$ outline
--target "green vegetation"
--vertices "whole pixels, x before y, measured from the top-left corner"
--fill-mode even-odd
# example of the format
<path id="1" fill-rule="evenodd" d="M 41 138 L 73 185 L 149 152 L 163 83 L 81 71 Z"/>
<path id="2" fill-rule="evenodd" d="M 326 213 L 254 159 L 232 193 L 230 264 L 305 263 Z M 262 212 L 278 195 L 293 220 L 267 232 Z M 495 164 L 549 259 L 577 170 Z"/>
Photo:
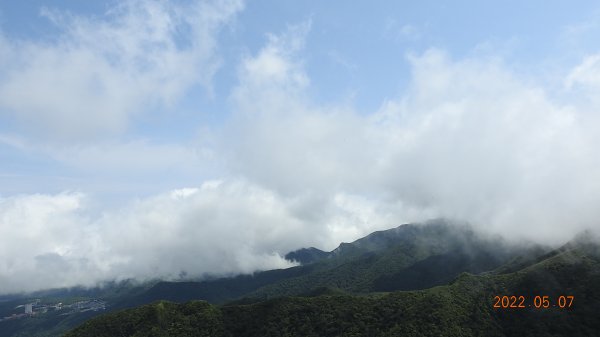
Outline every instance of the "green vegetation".
<path id="1" fill-rule="evenodd" d="M 479 273 L 497 268 L 523 254 L 527 253 L 530 248 L 510 245 L 497 238 L 477 236 L 468 226 L 450 225 L 442 221 L 433 221 L 426 224 L 414 225 L 403 225 L 389 230 L 376 232 L 351 243 L 343 243 L 336 249 L 326 255 L 321 254 L 316 262 L 288 269 L 259 272 L 252 275 L 244 275 L 200 282 L 160 282 L 151 289 L 134 299 L 130 299 L 126 306 L 140 305 L 159 300 L 166 300 L 178 302 L 200 299 L 216 304 L 222 304 L 244 297 L 260 300 L 284 296 L 296 296 L 305 294 L 319 287 L 339 289 L 349 293 L 363 293 L 387 291 L 424 289 L 439 285 L 447 284 L 462 272 Z M 292 253 L 313 254 L 315 250 L 300 250 Z"/>
<path id="2" fill-rule="evenodd" d="M 7 296 L 0 302 L 0 318 L 23 313 L 24 309 L 22 305 L 40 299 L 40 303 L 49 304 L 62 303 L 66 305 L 83 300 L 89 300 L 95 298 L 101 298 L 112 304 L 111 308 L 119 308 L 113 304 L 129 302 L 133 298 L 148 290 L 151 284 L 141 284 L 131 281 L 124 281 L 120 282 L 111 282 L 95 288 L 84 288 L 80 287 L 65 289 L 53 289 L 41 291 L 32 294 Z M 69 312 L 70 310 L 66 309 L 61 311 L 51 310 L 45 313 L 38 313 L 34 316 L 4 321 L 0 322 L 0 337 L 54 337 L 59 336 L 97 315 L 104 313 L 104 311 Z"/>
<path id="3" fill-rule="evenodd" d="M 321 288 L 308 295 L 318 295 L 313 297 L 283 297 L 247 304 L 240 301 L 218 307 L 199 300 L 183 304 L 159 302 L 134 309 L 103 316 L 90 321 L 64 336 L 68 337 L 91 336 L 341 336 L 590 336 L 600 331 L 600 264 L 598 246 L 581 244 L 564 247 L 517 271 L 506 273 L 488 273 L 483 275 L 461 274 L 451 284 L 423 290 L 357 295 L 344 294 L 335 289 Z M 534 296 L 549 296 L 553 304 L 560 295 L 572 295 L 575 299 L 572 308 L 534 308 Z M 526 308 L 493 309 L 495 295 L 522 295 L 525 299 Z"/>
<path id="4" fill-rule="evenodd" d="M 64 316 L 54 312 L 50 312 L 42 315 L 30 317 L 22 319 L 12 320 L 0 322 L 0 335 L 4 336 L 25 337 L 53 337 L 61 335 L 95 316 L 100 313 L 94 311 Z"/>
<path id="5" fill-rule="evenodd" d="M 108 300 L 111 313 L 86 321 L 99 313 L 89 312 L 68 316 L 45 315 L 0 323 L 0 336 L 57 336 L 78 325 L 83 324 L 65 336 L 395 336 L 540 336 L 590 336 L 600 329 L 600 247 L 584 235 L 555 251 L 535 245 L 515 246 L 496 238 L 476 235 L 468 226 L 454 226 L 437 221 L 421 225 L 404 225 L 390 230 L 377 232 L 351 243 L 343 243 L 333 251 L 325 254 L 313 249 L 296 251 L 294 256 L 313 262 L 298 267 L 196 282 L 158 282 L 151 285 L 115 284 L 102 289 L 52 292 L 47 296 L 67 298 L 92 296 Z M 558 296 L 575 295 L 575 305 L 567 310 L 554 307 L 538 309 L 532 307 L 535 296 L 548 296 L 555 305 Z M 526 307 L 517 309 L 494 309 L 494 296 L 524 296 Z M 17 303 L 4 299 L 7 307 Z"/>
<path id="6" fill-rule="evenodd" d="M 107 337 L 122 336 L 142 337 L 149 336 L 196 336 L 200 337 L 207 336 L 222 336 L 224 332 L 222 314 L 220 310 L 206 302 L 196 301 L 178 305 L 170 302 L 161 301 L 152 305 L 147 305 L 136 309 L 108 314 L 95 321 L 86 322 L 75 331 L 84 331 L 85 336 Z M 83 332 L 73 332 L 66 335 L 78 335 Z"/>

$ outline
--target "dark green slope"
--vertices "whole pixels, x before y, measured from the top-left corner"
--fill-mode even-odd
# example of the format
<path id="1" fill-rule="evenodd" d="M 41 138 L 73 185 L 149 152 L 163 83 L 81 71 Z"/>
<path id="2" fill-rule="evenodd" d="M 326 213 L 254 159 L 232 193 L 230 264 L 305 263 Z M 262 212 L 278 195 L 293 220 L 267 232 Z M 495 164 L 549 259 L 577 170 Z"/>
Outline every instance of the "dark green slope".
<path id="1" fill-rule="evenodd" d="M 60 302 L 67 304 L 86 299 L 99 298 L 108 301 L 109 307 L 118 301 L 128 301 L 138 294 L 143 293 L 150 287 L 151 283 L 141 283 L 130 280 L 118 282 L 108 282 L 96 287 L 90 288 L 78 287 L 46 290 L 27 294 L 4 296 L 4 300 L 0 302 L 0 318 L 23 312 L 23 308 L 15 309 L 18 305 L 31 302 L 35 299 L 40 299 L 43 304 L 54 304 Z M 49 311 L 49 312 L 31 317 L 0 322 L 0 337 L 51 337 L 58 336 L 88 320 L 103 313 L 103 311 L 91 311 L 67 314 L 63 311 Z"/>
<path id="2" fill-rule="evenodd" d="M 39 293 L 39 297 L 67 297 L 76 295 L 101 298 L 109 302 L 108 311 L 134 307 L 160 300 L 183 302 L 191 300 L 205 300 L 214 304 L 221 304 L 235 300 L 239 303 L 251 303 L 273 297 L 288 295 L 302 296 L 323 293 L 364 293 L 374 291 L 383 291 L 419 289 L 449 282 L 461 272 L 466 271 L 475 273 L 495 268 L 518 250 L 506 253 L 508 245 L 478 237 L 466 226 L 451 225 L 439 220 L 423 224 L 403 225 L 390 230 L 376 232 L 354 242 L 341 244 L 337 249 L 326 253 L 313 249 L 300 250 L 289 256 L 312 262 L 293 268 L 260 272 L 253 274 L 195 282 L 158 282 L 137 286 L 133 284 L 109 284 L 99 289 L 71 289 Z M 77 313 L 74 317 L 45 315 L 31 320 L 20 320 L 8 323 L 1 321 L 0 336 L 14 336 L 17 332 L 25 335 L 46 334 L 53 337 L 96 313 L 83 315 Z M 403 279 L 402 274 L 412 275 Z"/>
<path id="3" fill-rule="evenodd" d="M 326 252 L 321 250 L 314 247 L 308 248 L 302 248 L 295 251 L 289 253 L 285 255 L 285 259 L 291 261 L 297 262 L 304 265 L 322 260 L 330 256 L 331 254 L 330 252 Z"/>
<path id="4" fill-rule="evenodd" d="M 283 270 L 276 270 L 200 282 L 161 282 L 133 301 L 123 302 L 123 306 L 138 305 L 158 300 L 181 302 L 192 300 L 205 300 L 212 303 L 220 304 L 243 297 L 262 299 L 281 296 L 300 295 L 318 287 L 336 288 L 353 293 L 362 293 L 376 291 L 415 290 L 448 283 L 462 272 L 478 273 L 494 269 L 526 252 L 526 248 L 510 245 L 499 238 L 476 235 L 469 226 L 446 223 L 443 219 L 421 224 L 407 224 L 389 230 L 375 232 L 351 243 L 343 243 L 333 251 L 327 253 L 314 249 L 299 250 L 291 253 L 287 257 L 314 262 Z"/>
<path id="5" fill-rule="evenodd" d="M 119 313 L 110 314 L 87 322 L 66 336 L 194 336 L 201 332 L 211 331 L 211 336 L 467 336 L 594 336 L 600 329 L 600 263 L 597 245 L 576 243 L 565 247 L 551 256 L 512 273 L 476 275 L 463 273 L 450 284 L 424 290 L 362 295 L 322 295 L 314 297 L 283 297 L 247 305 L 214 306 L 204 302 L 191 302 L 186 304 L 158 303 Z M 525 309 L 493 309 L 495 295 L 521 295 L 525 297 Z M 556 304 L 558 296 L 574 295 L 573 305 L 570 309 L 554 307 L 536 309 L 533 305 L 535 296 L 549 296 L 552 304 Z"/>
<path id="6" fill-rule="evenodd" d="M 364 293 L 378 291 L 413 290 L 423 289 L 448 283 L 462 272 L 479 273 L 497 268 L 520 255 L 526 253 L 528 248 L 509 244 L 499 238 L 482 236 L 475 233 L 469 226 L 452 224 L 441 221 L 435 221 L 420 225 L 403 225 L 390 230 L 377 232 L 349 244 L 343 244 L 331 253 L 331 256 L 316 263 L 313 271 L 297 277 L 285 279 L 260 288 L 246 296 L 261 299 L 282 296 L 291 296 L 304 293 L 315 287 L 327 287 L 338 288 L 351 293 Z"/>
<path id="7" fill-rule="evenodd" d="M 0 322 L 0 336 L 23 337 L 50 337 L 59 336 L 88 320 L 101 314 L 102 312 L 87 311 L 87 312 L 63 316 L 58 313 L 48 313 L 43 316 L 36 316 L 23 319 L 6 321 Z"/>
<path id="8" fill-rule="evenodd" d="M 203 281 L 201 282 L 159 282 L 145 292 L 132 299 L 127 299 L 117 305 L 124 307 L 149 303 L 158 300 L 165 300 L 177 302 L 183 302 L 195 299 L 200 299 L 208 301 L 212 303 L 222 303 L 237 298 L 269 284 L 277 282 L 283 279 L 298 277 L 312 272 L 315 267 L 310 265 L 291 268 L 260 272 L 250 275 L 239 275 L 234 277 Z"/>

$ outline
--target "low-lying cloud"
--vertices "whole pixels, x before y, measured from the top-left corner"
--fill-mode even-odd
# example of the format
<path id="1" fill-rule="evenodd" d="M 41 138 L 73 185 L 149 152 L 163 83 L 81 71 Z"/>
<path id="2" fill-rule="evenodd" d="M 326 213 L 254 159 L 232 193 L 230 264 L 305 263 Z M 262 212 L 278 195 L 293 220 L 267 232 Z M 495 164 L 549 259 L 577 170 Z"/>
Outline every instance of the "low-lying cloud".
<path id="1" fill-rule="evenodd" d="M 94 286 L 98 281 L 107 280 L 200 277 L 211 275 L 229 275 L 292 266 L 282 255 L 305 244 L 333 248 L 330 244 L 340 237 L 353 238 L 374 226 L 389 223 L 388 215 L 375 205 L 357 197 L 339 194 L 334 198 L 315 205 L 314 198 L 282 197 L 271 191 L 243 180 L 229 181 L 208 181 L 198 188 L 181 189 L 134 201 L 120 208 L 106 211 L 91 217 L 92 206 L 88 197 L 79 193 L 64 193 L 56 195 L 26 195 L 0 199 L 0 254 L 4 257 L 0 263 L 0 275 L 1 293 L 7 293 L 76 285 Z"/>

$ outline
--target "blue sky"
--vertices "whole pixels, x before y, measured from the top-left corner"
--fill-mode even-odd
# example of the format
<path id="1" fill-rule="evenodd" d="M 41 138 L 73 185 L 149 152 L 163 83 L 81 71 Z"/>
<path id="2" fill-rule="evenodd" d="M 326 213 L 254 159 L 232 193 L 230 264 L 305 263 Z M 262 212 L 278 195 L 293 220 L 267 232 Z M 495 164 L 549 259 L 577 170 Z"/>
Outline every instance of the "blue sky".
<path id="1" fill-rule="evenodd" d="M 238 273 L 287 265 L 280 255 L 306 245 L 332 249 L 338 242 L 353 240 L 372 231 L 440 216 L 473 223 L 485 230 L 512 236 L 556 242 L 595 224 L 600 193 L 597 150 L 600 100 L 594 95 L 600 87 L 600 5 L 592 1 L 456 1 L 451 5 L 436 1 L 405 2 L 239 1 L 16 1 L 0 3 L 0 256 L 0 293 L 129 277 L 176 277 L 182 270 L 191 275 Z M 44 269 L 62 270 L 50 279 L 40 276 Z M 23 255 L 22 246 L 36 247 Z"/>
<path id="2" fill-rule="evenodd" d="M 498 58 L 507 66 L 528 75 L 540 77 L 575 66 L 584 56 L 597 50 L 599 44 L 593 37 L 597 30 L 598 8 L 593 1 L 570 3 L 559 1 L 477 3 L 472 1 L 455 2 L 452 6 L 435 1 L 425 1 L 417 3 L 387 2 L 358 2 L 349 4 L 287 1 L 254 1 L 246 4 L 216 33 L 217 45 L 216 57 L 221 65 L 211 77 L 209 88 L 193 85 L 186 86 L 172 105 L 156 107 L 144 106 L 144 111 L 128 122 L 124 131 L 106 136 L 132 140 L 140 139 L 157 143 L 186 143 L 197 137 L 201 128 L 219 127 L 231 112 L 230 95 L 237 82 L 238 65 L 243 59 L 256 53 L 264 46 L 267 34 L 279 34 L 289 26 L 310 22 L 310 31 L 305 38 L 305 47 L 294 56 L 301 61 L 310 81 L 308 92 L 311 100 L 319 104 L 344 103 L 352 106 L 358 113 L 367 114 L 377 111 L 384 101 L 400 96 L 410 82 L 411 68 L 406 55 L 418 55 L 431 48 L 440 48 L 452 58 L 460 59 L 474 55 L 484 58 Z M 32 41 L 43 45 L 55 43 L 65 36 L 65 27 L 55 23 L 43 12 L 47 10 L 102 22 L 115 20 L 107 15 L 118 2 L 43 1 L 7 2 L 0 7 L 2 32 L 5 38 L 16 43 Z M 75 185 L 63 186 L 55 180 L 66 178 L 88 179 L 88 174 L 63 165 L 43 155 L 34 155 L 3 146 L 1 154 L 10 164 L 3 168 L 5 195 L 27 192 L 57 192 L 64 189 L 80 189 Z M 13 121 L 16 116 L 4 113 L 1 117 L 5 132 L 20 134 L 24 126 Z M 170 187 L 198 183 L 198 179 L 188 176 L 173 180 Z M 128 191 L 136 195 L 137 186 Z M 15 181 L 14 175 L 24 175 Z"/>

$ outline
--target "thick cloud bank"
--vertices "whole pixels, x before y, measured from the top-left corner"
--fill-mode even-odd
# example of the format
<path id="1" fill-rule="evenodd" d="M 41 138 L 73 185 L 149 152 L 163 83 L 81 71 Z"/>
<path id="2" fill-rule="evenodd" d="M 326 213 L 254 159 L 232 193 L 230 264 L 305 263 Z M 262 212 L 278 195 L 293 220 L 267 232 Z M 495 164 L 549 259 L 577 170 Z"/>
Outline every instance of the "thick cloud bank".
<path id="1" fill-rule="evenodd" d="M 239 272 L 251 272 L 257 269 L 283 267 L 288 264 L 274 252 L 292 238 L 272 229 L 281 226 L 301 236 L 302 226 L 290 219 L 281 203 L 269 192 L 241 184 L 225 184 L 210 181 L 198 189 L 184 189 L 134 202 L 125 208 L 91 219 L 86 216 L 86 199 L 82 194 L 68 193 L 57 195 L 34 195 L 4 199 L 0 203 L 0 234 L 3 242 L 1 255 L 5 257 L 0 266 L 0 277 L 3 292 L 38 289 L 50 286 L 67 286 L 79 282 L 88 285 L 103 279 L 136 277 L 141 278 L 162 277 L 173 278 L 187 272 L 192 276 L 200 276 L 205 273 L 224 274 Z"/>
<path id="2" fill-rule="evenodd" d="M 407 209 L 418 210 L 425 214 L 463 220 L 512 237 L 560 241 L 585 228 L 598 226 L 600 194 L 599 158 L 597 154 L 599 118 L 595 112 L 599 107 L 593 94 L 599 83 L 593 79 L 598 67 L 597 57 L 589 57 L 567 75 L 561 88 L 547 88 L 515 72 L 498 60 L 473 57 L 455 61 L 438 49 L 407 57 L 413 69 L 409 88 L 397 98 L 384 101 L 379 110 L 371 113 L 359 113 L 345 106 L 318 106 L 306 96 L 307 76 L 289 51 L 298 44 L 298 29 L 291 29 L 286 40 L 294 45 L 286 45 L 276 38 L 255 57 L 245 61 L 240 70 L 241 83 L 234 95 L 238 106 L 227 135 L 224 153 L 229 153 L 231 167 L 241 174 L 284 195 L 313 194 L 328 200 L 341 191 L 365 197 L 384 208 L 402 205 L 395 219 L 401 220 Z"/>
<path id="3" fill-rule="evenodd" d="M 30 195 L 0 199 L 0 254 L 4 257 L 0 263 L 0 283 L 4 293 L 83 284 L 90 286 L 101 280 L 134 278 L 143 279 L 160 277 L 169 279 L 210 275 L 225 275 L 292 266 L 281 255 L 304 244 L 326 246 L 339 237 L 351 238 L 370 230 L 370 226 L 389 223 L 385 213 L 377 210 L 377 206 L 359 198 L 340 194 L 331 200 L 323 200 L 329 205 L 315 204 L 313 199 L 298 197 L 284 198 L 271 191 L 244 181 L 208 181 L 198 188 L 182 189 L 135 201 L 119 209 L 103 212 L 95 217 L 89 216 L 92 206 L 84 195 L 76 193 L 65 193 L 57 195 Z"/>

